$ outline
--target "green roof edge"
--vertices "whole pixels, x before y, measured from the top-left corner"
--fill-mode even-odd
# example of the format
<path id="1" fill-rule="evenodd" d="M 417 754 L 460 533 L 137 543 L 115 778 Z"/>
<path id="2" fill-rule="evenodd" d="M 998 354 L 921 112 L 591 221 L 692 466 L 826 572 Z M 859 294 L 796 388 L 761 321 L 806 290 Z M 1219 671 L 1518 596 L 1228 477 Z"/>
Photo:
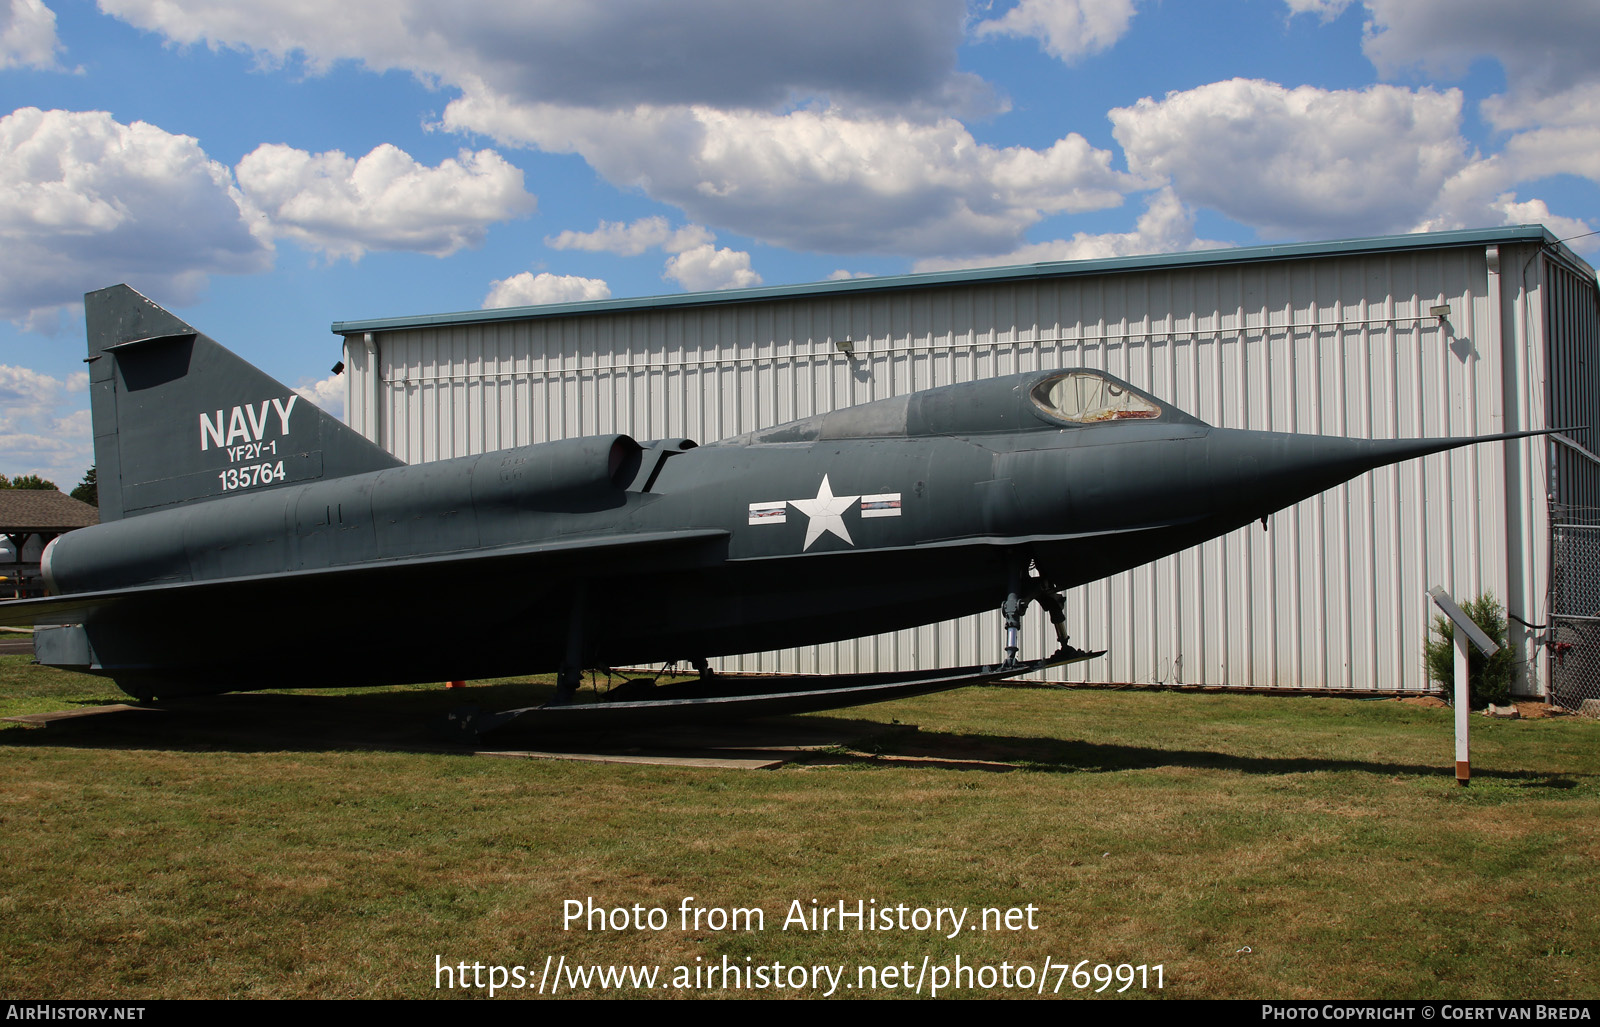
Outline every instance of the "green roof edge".
<path id="1" fill-rule="evenodd" d="M 339 336 L 368 332 L 610 313 L 796 299 L 814 296 L 898 291 L 952 285 L 1029 280 L 1084 275 L 1391 251 L 1432 249 L 1511 242 L 1539 242 L 1550 246 L 1560 242 L 1541 224 L 1338 240 L 1192 250 L 1172 253 L 903 274 L 707 292 L 682 293 L 334 322 L 330 330 Z M 1588 266 L 1569 253 L 1564 256 L 1582 266 Z"/>

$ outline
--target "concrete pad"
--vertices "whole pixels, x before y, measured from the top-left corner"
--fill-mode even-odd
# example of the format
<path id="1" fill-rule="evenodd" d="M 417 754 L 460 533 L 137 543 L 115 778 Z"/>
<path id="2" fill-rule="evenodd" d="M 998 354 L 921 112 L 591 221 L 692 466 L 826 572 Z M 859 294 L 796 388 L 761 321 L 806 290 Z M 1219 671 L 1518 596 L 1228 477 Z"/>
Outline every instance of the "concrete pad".
<path id="1" fill-rule="evenodd" d="M 722 757 L 676 756 L 661 753 L 653 754 L 638 753 L 628 754 L 522 751 L 475 751 L 474 756 L 572 761 L 724 769 L 776 769 L 789 761 L 785 758 L 754 758 L 746 759 Z"/>
<path id="2" fill-rule="evenodd" d="M 26 724 L 30 726 L 44 727 L 53 722 L 127 711 L 160 712 L 149 707 L 134 706 L 126 704 L 114 704 L 106 706 L 84 707 L 75 709 L 6 717 L 1 720 Z"/>

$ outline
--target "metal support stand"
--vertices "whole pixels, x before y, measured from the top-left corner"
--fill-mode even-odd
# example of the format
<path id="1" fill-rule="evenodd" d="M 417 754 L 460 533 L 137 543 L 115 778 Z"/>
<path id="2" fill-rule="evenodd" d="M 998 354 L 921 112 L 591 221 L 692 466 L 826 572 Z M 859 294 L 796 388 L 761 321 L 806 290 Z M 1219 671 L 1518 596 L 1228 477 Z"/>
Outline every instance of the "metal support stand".
<path id="1" fill-rule="evenodd" d="M 586 586 L 581 580 L 574 589 L 574 599 L 570 616 L 566 651 L 562 666 L 558 669 L 556 695 L 549 705 L 560 706 L 572 703 L 582 682 L 583 658 L 583 626 L 586 601 Z"/>
<path id="2" fill-rule="evenodd" d="M 1005 657 L 1001 664 L 1002 669 L 1017 667 L 1019 662 L 1017 658 L 1020 648 L 1021 617 L 1025 604 L 1021 594 L 1021 574 L 1013 567 L 1010 578 L 1010 586 L 1007 598 L 1002 606 L 1005 631 Z"/>
<path id="3" fill-rule="evenodd" d="M 1066 656 L 1076 651 L 1069 643 L 1069 636 L 1064 628 L 1066 621 L 1063 596 L 1047 587 L 1035 598 L 1048 614 L 1057 638 L 1059 647 L 1056 656 Z"/>
<path id="4" fill-rule="evenodd" d="M 1014 565 L 1011 570 L 1008 596 L 1002 606 L 1005 632 L 1005 657 L 1000 666 L 1006 668 L 1019 666 L 1020 636 L 1023 615 L 1030 603 L 1037 602 L 1049 617 L 1058 643 L 1058 650 L 1048 659 L 1053 660 L 1064 659 L 1087 654 L 1072 647 L 1065 626 L 1066 622 L 1064 598 L 1051 583 L 1023 565 Z"/>

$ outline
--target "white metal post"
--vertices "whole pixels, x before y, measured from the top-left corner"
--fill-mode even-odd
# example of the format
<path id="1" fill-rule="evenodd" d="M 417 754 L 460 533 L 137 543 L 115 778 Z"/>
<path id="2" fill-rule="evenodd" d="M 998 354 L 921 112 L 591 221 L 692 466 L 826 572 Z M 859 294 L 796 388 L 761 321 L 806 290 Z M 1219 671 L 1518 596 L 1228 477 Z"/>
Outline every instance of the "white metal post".
<path id="1" fill-rule="evenodd" d="M 1455 651 L 1454 674 L 1455 754 L 1457 783 L 1463 787 L 1468 785 L 1470 777 L 1469 732 L 1470 694 L 1468 650 L 1469 643 L 1466 632 L 1458 629 L 1454 633 L 1454 645 Z"/>
<path id="2" fill-rule="evenodd" d="M 1470 775 L 1468 731 L 1470 707 L 1468 644 L 1476 646 L 1487 658 L 1499 650 L 1499 645 L 1491 639 L 1467 616 L 1442 587 L 1435 587 L 1428 592 L 1435 604 L 1454 624 L 1453 636 L 1455 649 L 1454 674 L 1455 685 L 1454 698 L 1456 753 L 1456 777 L 1459 785 L 1467 786 Z"/>

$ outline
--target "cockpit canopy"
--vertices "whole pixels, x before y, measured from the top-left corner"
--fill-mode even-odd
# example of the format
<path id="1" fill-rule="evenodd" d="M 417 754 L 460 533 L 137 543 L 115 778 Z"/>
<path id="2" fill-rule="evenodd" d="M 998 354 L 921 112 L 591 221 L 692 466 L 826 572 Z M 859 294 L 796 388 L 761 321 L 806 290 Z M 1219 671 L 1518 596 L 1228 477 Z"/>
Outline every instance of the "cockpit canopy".
<path id="1" fill-rule="evenodd" d="M 1086 369 L 1078 369 L 1048 378 L 1033 388 L 1032 399 L 1048 417 L 1074 423 L 1089 424 L 1130 419 L 1150 419 L 1160 417 L 1164 411 L 1162 406 L 1150 398 L 1136 392 L 1124 384 L 1097 371 Z"/>
<path id="2" fill-rule="evenodd" d="M 1086 368 L 1041 371 L 954 384 L 843 408 L 725 440 L 725 444 L 796 443 L 827 439 L 986 435 L 990 434 L 1094 428 L 1147 421 L 1205 427 L 1198 419 L 1105 372 Z M 1121 430 L 1110 428 L 1113 436 L 1127 437 Z"/>

